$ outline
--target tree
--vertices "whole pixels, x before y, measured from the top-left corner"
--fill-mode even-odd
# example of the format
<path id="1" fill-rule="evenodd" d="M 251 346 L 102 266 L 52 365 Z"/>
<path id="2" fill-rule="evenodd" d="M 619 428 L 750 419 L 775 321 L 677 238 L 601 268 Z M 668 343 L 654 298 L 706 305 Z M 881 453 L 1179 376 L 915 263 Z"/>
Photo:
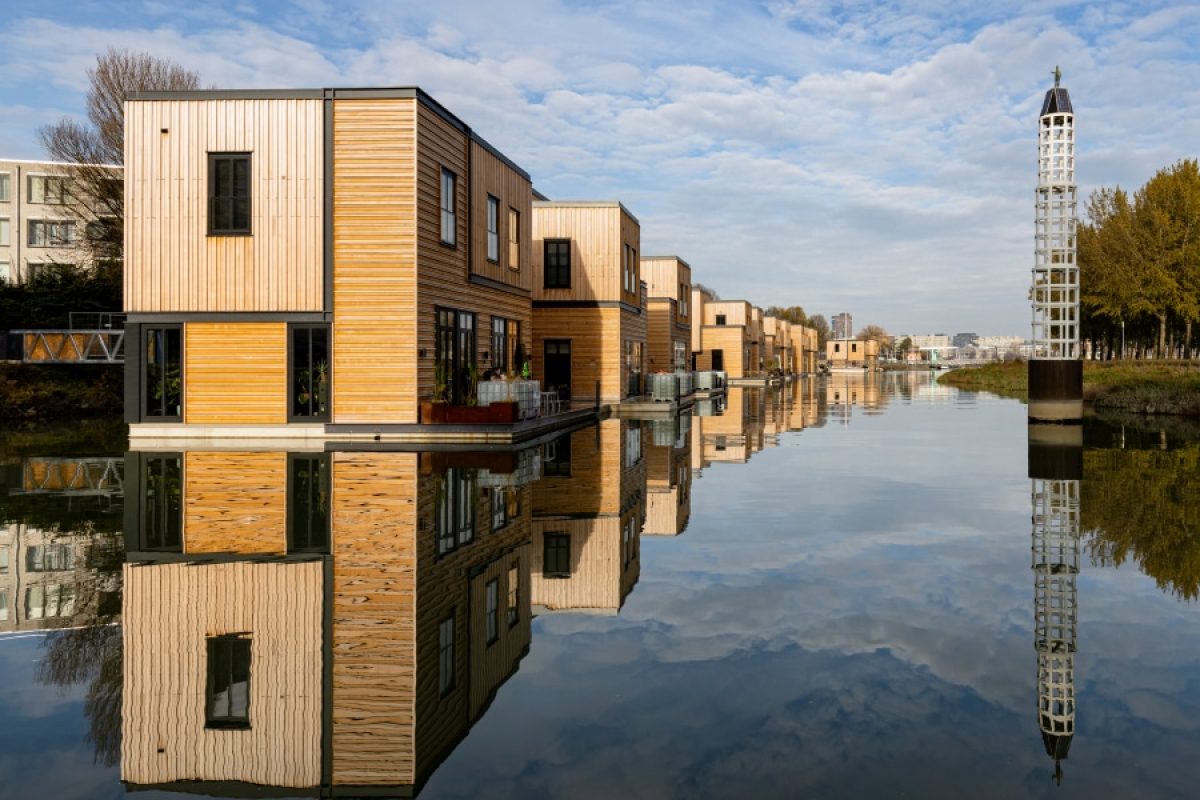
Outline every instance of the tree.
<path id="1" fill-rule="evenodd" d="M 896 346 L 896 354 L 899 358 L 904 359 L 907 357 L 907 353 L 912 349 L 913 345 L 912 338 L 907 336 Z"/>
<path id="2" fill-rule="evenodd" d="M 70 165 L 66 170 L 73 187 L 73 200 L 78 203 L 85 233 L 80 239 L 81 255 L 93 269 L 116 268 L 121 256 L 124 217 L 123 182 L 120 171 L 112 168 L 123 166 L 124 144 L 124 103 L 135 91 L 192 90 L 199 87 L 199 75 L 168 60 L 148 54 L 110 48 L 97 58 L 96 66 L 88 70 L 89 86 L 86 101 L 88 124 L 66 118 L 40 129 L 39 138 L 50 158 Z"/>
<path id="3" fill-rule="evenodd" d="M 810 327 L 808 318 L 802 307 L 797 305 L 788 307 L 770 306 L 764 312 L 766 316 L 772 316 L 790 323 L 794 325 L 800 325 L 806 327 Z"/>
<path id="4" fill-rule="evenodd" d="M 817 331 L 818 343 L 818 352 L 824 353 L 826 344 L 830 335 L 830 328 L 828 323 L 824 316 L 820 314 L 816 314 L 809 318 L 807 327 L 813 328 Z"/>
<path id="5" fill-rule="evenodd" d="M 697 290 L 710 295 L 713 300 L 719 300 L 720 296 L 715 290 L 699 282 L 693 282 L 692 287 Z"/>

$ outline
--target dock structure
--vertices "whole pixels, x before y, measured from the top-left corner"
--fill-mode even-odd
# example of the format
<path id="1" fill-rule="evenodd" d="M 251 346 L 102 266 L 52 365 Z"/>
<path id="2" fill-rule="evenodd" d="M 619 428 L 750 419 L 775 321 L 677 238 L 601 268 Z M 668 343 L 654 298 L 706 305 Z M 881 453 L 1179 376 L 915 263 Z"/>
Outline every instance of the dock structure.
<path id="1" fill-rule="evenodd" d="M 1079 273 L 1076 254 L 1077 202 L 1074 113 L 1067 89 L 1060 86 L 1061 71 L 1056 68 L 1054 86 L 1046 92 L 1038 123 L 1038 182 L 1035 195 L 1035 257 L 1030 294 L 1032 309 L 1032 356 L 1028 365 L 1028 416 L 1031 421 L 1062 423 L 1080 422 L 1082 415 L 1082 365 L 1079 335 Z"/>

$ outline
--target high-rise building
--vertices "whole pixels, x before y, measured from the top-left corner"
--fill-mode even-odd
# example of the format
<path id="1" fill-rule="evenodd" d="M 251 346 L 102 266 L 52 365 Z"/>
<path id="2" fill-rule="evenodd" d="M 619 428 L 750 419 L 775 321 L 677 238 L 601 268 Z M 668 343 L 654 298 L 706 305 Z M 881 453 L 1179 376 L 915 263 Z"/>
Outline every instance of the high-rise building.
<path id="1" fill-rule="evenodd" d="M 1031 286 L 1033 358 L 1029 361 L 1029 417 L 1033 420 L 1064 422 L 1080 420 L 1082 414 L 1082 366 L 1079 343 L 1079 280 L 1076 256 L 1077 194 L 1075 175 L 1075 135 L 1073 110 L 1068 91 L 1060 86 L 1061 71 L 1056 67 L 1054 87 L 1047 91 L 1039 117 L 1038 176 L 1035 207 L 1036 211 L 1035 258 Z"/>
<path id="2" fill-rule="evenodd" d="M 848 339 L 854 336 L 852 316 L 849 312 L 843 312 L 833 316 L 832 320 L 831 339 Z"/>

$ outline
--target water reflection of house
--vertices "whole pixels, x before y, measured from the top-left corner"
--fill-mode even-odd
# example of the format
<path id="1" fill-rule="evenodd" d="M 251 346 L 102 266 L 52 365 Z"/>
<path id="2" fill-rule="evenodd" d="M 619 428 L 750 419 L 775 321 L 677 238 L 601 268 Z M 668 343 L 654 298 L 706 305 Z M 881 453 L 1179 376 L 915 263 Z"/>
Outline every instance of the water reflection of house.
<path id="1" fill-rule="evenodd" d="M 846 413 L 852 406 L 872 411 L 881 408 L 884 396 L 881 390 L 880 373 L 865 371 L 845 373 L 835 373 L 828 378 L 825 384 L 826 404 L 832 414 Z"/>
<path id="2" fill-rule="evenodd" d="M 644 446 L 647 473 L 646 518 L 643 534 L 672 536 L 682 533 L 690 520 L 692 468 L 691 443 L 692 415 L 685 414 L 672 419 L 656 420 L 644 424 L 647 440 Z"/>
<path id="3" fill-rule="evenodd" d="M 533 488 L 531 593 L 533 605 L 544 611 L 568 610 L 617 613 L 640 576 L 640 533 L 645 522 L 647 477 L 642 426 L 640 422 L 613 418 L 562 437 L 548 446 L 541 479 Z"/>
<path id="4" fill-rule="evenodd" d="M 764 402 L 764 390 L 760 388 L 730 387 L 721 414 L 710 416 L 696 417 L 692 423 L 698 430 L 697 438 L 702 452 L 700 459 L 706 465 L 712 462 L 725 462 L 744 463 L 764 446 L 765 407 Z"/>
<path id="5" fill-rule="evenodd" d="M 88 561 L 92 549 L 104 543 L 93 530 L 67 532 L 43 529 L 23 523 L 0 524 L 0 632 L 9 632 L 71 627 L 80 619 L 93 617 L 100 606 L 110 607 L 117 602 L 119 588 L 109 584 Z"/>
<path id="6" fill-rule="evenodd" d="M 123 701 L 122 779 L 131 786 L 169 785 L 169 789 L 251 796 L 263 785 L 356 794 L 412 794 L 456 746 L 527 652 L 530 640 L 529 534 L 531 501 L 525 481 L 537 470 L 529 456 L 393 453 L 188 452 L 130 454 L 126 538 L 132 562 L 125 566 L 125 689 Z"/>
<path id="7" fill-rule="evenodd" d="M 797 431 L 816 426 L 819 420 L 818 407 L 818 394 L 817 381 L 810 379 L 793 382 L 788 390 L 791 394 L 791 398 L 788 408 L 788 418 L 787 425 L 789 430 Z M 824 395 L 821 393 L 822 400 Z"/>

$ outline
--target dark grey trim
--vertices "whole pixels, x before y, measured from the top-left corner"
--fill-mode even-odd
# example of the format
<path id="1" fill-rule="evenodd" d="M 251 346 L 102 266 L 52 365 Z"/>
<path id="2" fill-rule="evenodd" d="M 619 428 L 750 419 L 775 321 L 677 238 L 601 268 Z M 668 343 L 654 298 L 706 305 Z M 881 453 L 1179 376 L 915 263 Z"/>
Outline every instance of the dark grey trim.
<path id="1" fill-rule="evenodd" d="M 333 339 L 332 326 L 327 322 L 288 322 L 285 349 L 287 384 L 285 396 L 287 424 L 323 423 L 332 421 L 332 393 L 334 384 L 333 359 Z M 296 331 L 321 329 L 327 332 L 327 351 L 329 355 L 328 370 L 329 409 L 326 413 L 309 416 L 298 416 L 293 413 L 292 393 L 295 388 L 294 360 L 293 355 Z"/>
<path id="2" fill-rule="evenodd" d="M 197 566 L 218 563 L 304 563 L 326 559 L 330 557 L 319 554 L 291 554 L 283 555 L 256 553 L 209 553 L 199 554 L 159 552 L 155 551 L 142 552 L 135 551 L 126 553 L 126 560 L 132 567 L 149 566 L 165 563 L 179 563 Z"/>
<path id="3" fill-rule="evenodd" d="M 322 659 L 322 691 L 321 778 L 323 786 L 331 786 L 333 778 L 333 746 L 332 742 L 333 722 L 333 661 L 334 627 L 333 623 L 334 603 L 334 577 L 332 556 L 324 556 L 323 561 L 323 587 L 322 626 L 323 636 Z M 332 538 L 332 523 L 329 531 Z M 332 459 L 331 461 L 331 482 L 332 480 Z"/>
<path id="4" fill-rule="evenodd" d="M 155 325 L 173 323 L 200 322 L 329 322 L 332 314 L 325 312 L 174 312 L 130 313 L 126 322 Z"/>
<path id="5" fill-rule="evenodd" d="M 533 200 L 541 202 L 550 202 L 550 198 L 534 188 L 532 191 Z"/>
<path id="6" fill-rule="evenodd" d="M 332 99 L 326 98 L 323 103 L 324 155 L 323 230 L 323 287 L 324 309 L 326 313 L 332 314 L 334 307 L 333 281 L 334 272 L 333 231 L 334 187 L 334 105 Z"/>
<path id="7" fill-rule="evenodd" d="M 141 398 L 143 390 L 141 379 L 144 351 L 142 345 L 142 330 L 140 325 L 126 321 L 124 328 L 124 420 L 126 424 L 136 424 L 141 422 Z"/>
<path id="8" fill-rule="evenodd" d="M 488 288 L 524 297 L 531 297 L 532 291 L 507 284 L 489 277 L 471 273 L 468 277 L 468 282 L 474 284 Z"/>
<path id="9" fill-rule="evenodd" d="M 143 453 L 127 451 L 124 456 L 123 479 L 123 530 L 126 554 L 126 561 L 130 560 L 130 554 L 137 552 L 140 548 L 141 515 L 143 507 L 142 497 Z"/>
<path id="10" fill-rule="evenodd" d="M 472 142 L 479 144 L 480 146 L 526 180 L 532 183 L 530 174 L 511 160 L 487 141 L 468 128 L 468 134 Z"/>
<path id="11" fill-rule="evenodd" d="M 547 300 L 540 299 L 532 302 L 533 308 L 611 308 L 618 307 L 631 313 L 641 315 L 642 309 L 624 301 Z"/>
<path id="12" fill-rule="evenodd" d="M 181 780 L 173 783 L 139 784 L 122 781 L 125 790 L 130 793 L 144 791 L 181 793 L 226 798 L 282 798 L 305 797 L 318 798 L 326 796 L 319 787 L 303 788 L 273 787 L 239 781 L 191 780 Z"/>

